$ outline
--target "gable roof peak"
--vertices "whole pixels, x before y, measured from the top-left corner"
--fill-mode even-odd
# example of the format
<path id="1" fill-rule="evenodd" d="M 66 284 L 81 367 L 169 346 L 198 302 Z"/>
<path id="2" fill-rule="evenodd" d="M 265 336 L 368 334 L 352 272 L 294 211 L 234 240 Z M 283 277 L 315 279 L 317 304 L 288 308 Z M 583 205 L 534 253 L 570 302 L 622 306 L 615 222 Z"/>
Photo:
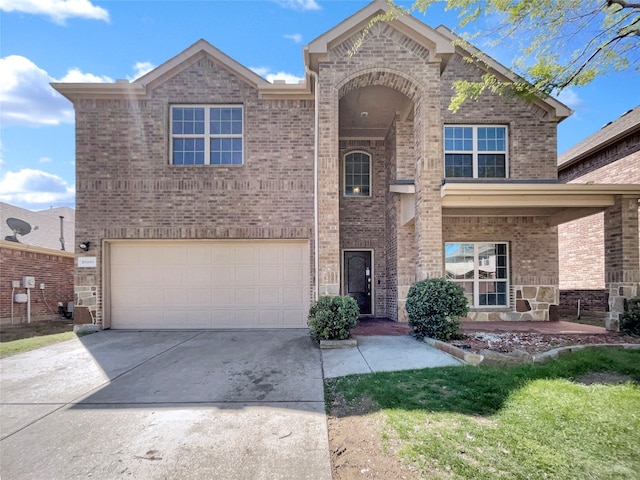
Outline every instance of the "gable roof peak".
<path id="1" fill-rule="evenodd" d="M 304 49 L 305 63 L 313 70 L 317 71 L 318 61 L 325 56 L 332 47 L 347 39 L 368 27 L 372 19 L 377 15 L 388 12 L 391 8 L 385 0 L 375 0 L 366 6 L 341 22 L 309 43 Z M 454 47 L 446 36 L 411 15 L 407 14 L 393 19 L 389 24 L 399 31 L 421 44 L 427 44 L 432 45 L 434 56 L 447 60 L 454 52 Z"/>
<path id="2" fill-rule="evenodd" d="M 269 83 L 265 79 L 227 55 L 207 41 L 201 38 L 180 53 L 141 77 L 135 80 L 133 83 L 145 85 L 145 86 L 161 82 L 173 76 L 187 66 L 199 59 L 202 54 L 206 54 L 223 67 L 239 77 L 255 88 Z"/>

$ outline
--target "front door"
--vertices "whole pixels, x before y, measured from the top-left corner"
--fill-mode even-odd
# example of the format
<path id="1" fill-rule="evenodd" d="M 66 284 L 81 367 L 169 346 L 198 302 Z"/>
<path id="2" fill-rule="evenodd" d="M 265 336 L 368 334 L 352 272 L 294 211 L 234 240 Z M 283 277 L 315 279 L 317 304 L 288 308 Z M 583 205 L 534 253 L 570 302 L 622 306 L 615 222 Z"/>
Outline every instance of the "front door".
<path id="1" fill-rule="evenodd" d="M 372 251 L 344 251 L 344 286 L 345 294 L 353 297 L 357 301 L 361 315 L 368 315 L 372 314 L 372 276 L 371 263 Z"/>

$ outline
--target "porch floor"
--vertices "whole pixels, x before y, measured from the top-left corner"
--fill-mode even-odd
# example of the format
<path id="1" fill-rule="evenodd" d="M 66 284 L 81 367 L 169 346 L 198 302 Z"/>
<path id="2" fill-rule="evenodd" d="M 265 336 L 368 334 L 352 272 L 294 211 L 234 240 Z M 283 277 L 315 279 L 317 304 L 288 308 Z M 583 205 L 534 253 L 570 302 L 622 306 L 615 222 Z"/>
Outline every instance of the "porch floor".
<path id="1" fill-rule="evenodd" d="M 495 322 L 462 322 L 461 329 L 463 333 L 485 332 L 490 333 L 530 333 L 553 334 L 606 334 L 607 330 L 602 327 L 574 323 L 563 321 L 497 321 Z M 407 323 L 394 322 L 386 318 L 375 317 L 359 319 L 357 326 L 352 331 L 352 336 L 395 335 L 409 335 L 411 330 Z"/>

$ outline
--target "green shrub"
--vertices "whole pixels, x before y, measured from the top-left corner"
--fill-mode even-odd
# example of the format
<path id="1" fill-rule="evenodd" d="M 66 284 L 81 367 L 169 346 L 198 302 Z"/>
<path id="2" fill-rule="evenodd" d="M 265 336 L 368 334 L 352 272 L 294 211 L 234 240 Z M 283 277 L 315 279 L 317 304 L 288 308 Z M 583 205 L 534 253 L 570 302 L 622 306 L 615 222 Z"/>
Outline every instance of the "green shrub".
<path id="1" fill-rule="evenodd" d="M 428 279 L 416 283 L 411 286 L 408 295 L 406 305 L 409 326 L 413 329 L 413 335 L 417 338 L 429 337 L 445 341 L 457 337 L 460 324 L 458 317 L 467 315 L 468 309 L 468 302 L 463 289 L 459 284 L 442 279 Z"/>
<path id="2" fill-rule="evenodd" d="M 310 328 L 310 335 L 313 341 L 318 343 L 322 340 L 343 340 L 349 338 L 350 332 L 357 324 L 359 312 L 358 304 L 354 298 L 347 296 L 324 296 L 312 304 L 309 311 L 308 324 Z"/>
<path id="3" fill-rule="evenodd" d="M 637 297 L 628 301 L 625 300 L 625 311 L 620 320 L 620 332 L 633 335 L 640 335 L 640 297 Z"/>

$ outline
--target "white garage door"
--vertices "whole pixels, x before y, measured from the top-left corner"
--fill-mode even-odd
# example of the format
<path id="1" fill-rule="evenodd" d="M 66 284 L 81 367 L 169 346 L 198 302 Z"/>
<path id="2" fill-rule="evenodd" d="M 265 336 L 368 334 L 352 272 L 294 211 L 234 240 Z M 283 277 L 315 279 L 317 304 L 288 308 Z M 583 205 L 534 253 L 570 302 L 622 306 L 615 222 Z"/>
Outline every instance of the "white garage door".
<path id="1" fill-rule="evenodd" d="M 309 242 L 235 241 L 153 241 L 111 242 L 108 298 L 111 327 L 120 329 L 135 328 L 183 329 L 192 328 L 292 328 L 306 327 L 310 289 Z"/>

